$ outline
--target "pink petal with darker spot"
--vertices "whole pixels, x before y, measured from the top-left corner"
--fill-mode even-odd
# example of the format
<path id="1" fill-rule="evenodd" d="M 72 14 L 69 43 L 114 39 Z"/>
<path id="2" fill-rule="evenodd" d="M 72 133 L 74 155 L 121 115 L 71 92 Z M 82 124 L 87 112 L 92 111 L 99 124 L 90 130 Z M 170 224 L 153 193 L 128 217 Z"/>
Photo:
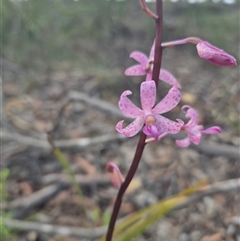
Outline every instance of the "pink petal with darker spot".
<path id="1" fill-rule="evenodd" d="M 166 70 L 162 69 L 160 70 L 159 79 L 169 84 L 178 88 L 181 88 L 181 85 L 180 84 L 172 74 Z"/>
<path id="2" fill-rule="evenodd" d="M 140 95 L 142 107 L 143 110 L 151 110 L 155 103 L 156 99 L 156 87 L 155 82 L 151 80 L 152 81 L 147 81 L 142 83 L 141 86 L 140 91 Z"/>
<path id="3" fill-rule="evenodd" d="M 138 51 L 135 51 L 130 54 L 130 58 L 132 58 L 136 60 L 138 62 L 144 67 L 147 65 L 148 61 L 148 57 L 143 53 Z"/>
<path id="4" fill-rule="evenodd" d="M 169 119 L 160 115 L 155 115 L 156 121 L 154 125 L 155 125 L 161 128 L 162 132 L 166 132 L 171 134 L 175 134 L 179 132 L 181 129 L 183 125 L 183 122 L 176 122 Z"/>
<path id="5" fill-rule="evenodd" d="M 124 116 L 125 115 L 126 117 L 135 118 L 142 115 L 143 113 L 143 111 L 130 101 L 127 96 L 132 94 L 132 92 L 128 90 L 123 92 L 118 103 L 118 105 Z"/>
<path id="6" fill-rule="evenodd" d="M 181 140 L 177 140 L 175 141 L 176 145 L 178 145 L 180 147 L 188 147 L 190 144 L 190 140 L 187 136 L 186 138 Z"/>
<path id="7" fill-rule="evenodd" d="M 202 131 L 203 134 L 218 134 L 222 132 L 221 128 L 218 126 L 215 126 L 211 127 Z"/>
<path id="8" fill-rule="evenodd" d="M 188 136 L 191 141 L 192 142 L 196 145 L 198 145 L 200 143 L 201 137 L 202 136 L 201 133 L 202 132 L 198 132 L 197 134 L 197 132 L 193 134 L 189 134 Z"/>
<path id="9" fill-rule="evenodd" d="M 181 94 L 180 92 L 176 87 L 172 87 L 169 91 L 167 95 L 152 109 L 152 113 L 154 114 L 158 114 L 165 113 L 174 108 L 179 102 L 181 98 Z"/>
<path id="10" fill-rule="evenodd" d="M 141 76 L 146 75 L 145 67 L 144 67 L 141 65 L 135 65 L 133 66 L 132 66 L 126 69 L 125 71 L 125 75 L 128 76 Z"/>
<path id="11" fill-rule="evenodd" d="M 197 125 L 198 123 L 199 115 L 198 117 L 198 112 L 194 109 L 191 107 L 187 105 L 184 105 L 181 109 L 183 113 L 186 113 L 185 117 L 190 119 L 188 123 L 187 122 L 186 127 L 193 126 Z"/>
<path id="12" fill-rule="evenodd" d="M 127 137 L 131 137 L 135 135 L 140 131 L 144 124 L 144 116 L 143 116 L 136 118 L 132 123 L 127 126 L 128 127 L 122 128 L 122 126 L 124 121 L 122 121 L 118 122 L 116 126 L 116 130 L 121 134 L 122 134 Z"/>

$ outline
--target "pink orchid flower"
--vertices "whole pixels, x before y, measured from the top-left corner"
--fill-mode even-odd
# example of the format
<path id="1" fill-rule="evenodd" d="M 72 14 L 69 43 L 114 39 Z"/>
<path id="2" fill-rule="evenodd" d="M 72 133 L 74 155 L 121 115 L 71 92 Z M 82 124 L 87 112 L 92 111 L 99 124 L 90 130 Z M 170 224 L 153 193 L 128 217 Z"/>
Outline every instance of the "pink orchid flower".
<path id="1" fill-rule="evenodd" d="M 205 41 L 201 41 L 196 45 L 199 57 L 200 57 L 218 66 L 228 67 L 229 66 L 235 66 L 237 65 L 236 60 L 235 58 L 227 53 L 223 50 L 216 47 L 210 44 L 209 42 Z"/>
<path id="2" fill-rule="evenodd" d="M 120 188 L 120 187 L 122 184 L 124 180 L 124 178 L 122 174 L 117 165 L 112 162 L 108 162 L 106 168 L 107 171 L 109 175 L 109 177 L 112 183 L 115 187 Z"/>
<path id="3" fill-rule="evenodd" d="M 128 137 L 132 137 L 138 133 L 145 124 L 149 129 L 144 128 L 147 133 L 144 134 L 149 134 L 153 137 L 162 133 L 169 133 L 174 134 L 179 132 L 183 124 L 182 122 L 178 123 L 168 119 L 160 115 L 169 111 L 175 107 L 179 102 L 181 97 L 181 93 L 179 91 L 176 87 L 172 87 L 164 98 L 153 108 L 156 100 L 156 87 L 155 82 L 151 80 L 152 81 L 146 81 L 141 84 L 140 93 L 140 97 L 142 108 L 142 110 L 136 106 L 129 100 L 127 96 L 132 94 L 132 92 L 128 90 L 123 92 L 121 96 L 118 104 L 123 114 L 127 117 L 136 119 L 130 124 L 127 127 L 123 128 L 123 120 L 117 123 L 116 130 L 120 133 Z"/>
<path id="4" fill-rule="evenodd" d="M 137 51 L 132 52 L 129 56 L 137 61 L 141 64 L 135 65 L 130 67 L 125 70 L 125 75 L 128 76 L 142 76 L 146 75 L 146 81 L 152 80 L 152 74 L 153 68 L 154 58 L 155 40 L 154 42 L 151 49 L 149 57 L 147 57 L 144 53 Z M 159 79 L 169 84 L 178 88 L 182 88 L 180 84 L 172 74 L 167 71 L 167 70 L 162 69 L 160 70 Z"/>
<path id="5" fill-rule="evenodd" d="M 180 140 L 176 140 L 176 144 L 181 147 L 185 147 L 189 146 L 191 142 L 195 144 L 196 145 L 198 145 L 200 142 L 202 134 L 217 134 L 221 133 L 221 128 L 217 126 L 214 126 L 204 130 L 202 125 L 198 125 L 198 114 L 196 110 L 187 105 L 184 105 L 182 108 L 182 112 L 186 113 L 185 117 L 190 119 L 188 123 L 182 126 L 182 130 L 186 132 L 187 133 L 187 137 L 184 139 Z M 179 123 L 183 122 L 183 121 L 178 119 Z"/>

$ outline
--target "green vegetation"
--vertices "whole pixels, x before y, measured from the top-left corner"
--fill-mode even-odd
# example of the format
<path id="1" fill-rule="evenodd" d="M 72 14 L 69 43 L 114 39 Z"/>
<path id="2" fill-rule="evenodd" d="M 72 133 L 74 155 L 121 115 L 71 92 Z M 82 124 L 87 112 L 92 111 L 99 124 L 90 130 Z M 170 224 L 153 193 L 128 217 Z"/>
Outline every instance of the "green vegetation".
<path id="1" fill-rule="evenodd" d="M 153 36 L 153 29 L 152 20 L 144 16 L 138 4 L 134 1 L 129 1 L 121 2 L 101 0 L 97 1 L 91 0 L 76 1 L 62 0 L 23 1 L 19 2 L 7 1 L 2 2 L 2 7 L 3 55 L 6 59 L 19 64 L 26 69 L 37 67 L 52 67 L 57 63 L 68 63 L 82 69 L 99 70 L 113 67 L 115 68 L 120 66 L 125 67 L 125 61 L 133 47 L 148 51 L 147 46 L 151 45 L 151 40 Z M 238 10 L 235 6 L 209 3 L 201 4 L 189 4 L 182 2 L 176 4 L 165 1 L 165 16 L 164 37 L 168 39 L 180 38 L 189 35 L 199 35 L 199 28 L 201 31 L 202 37 L 225 49 L 227 52 L 232 53 L 231 46 L 238 44 L 238 33 L 234 34 L 238 28 Z M 150 3 L 149 7 L 154 9 L 154 3 Z"/>
<path id="2" fill-rule="evenodd" d="M 25 1 L 17 2 L 4 1 L 2 6 L 3 10 L 3 36 L 4 56 L 12 61 L 19 63 L 24 66 L 28 67 L 34 64 L 38 64 L 40 60 L 41 63 L 52 64 L 52 61 L 73 61 L 80 60 L 83 64 L 87 64 L 86 55 L 92 60 L 99 59 L 97 48 L 101 47 L 103 42 L 110 37 L 112 29 L 113 20 L 121 15 L 123 10 L 124 4 L 118 4 L 116 10 L 111 2 L 103 1 L 79 1 L 79 2 L 64 0 L 58 0 L 52 1 L 44 0 L 42 1 Z"/>
<path id="3" fill-rule="evenodd" d="M 6 227 L 2 221 L 2 217 L 10 218 L 11 216 L 12 215 L 8 212 L 1 210 L 0 211 L 0 241 L 4 241 L 7 240 L 11 241 L 15 241 L 15 239 L 12 235 L 12 230 Z M 0 202 L 7 201 L 8 195 L 7 190 L 6 181 L 9 176 L 9 169 L 8 169 L 5 168 L 0 171 Z"/>

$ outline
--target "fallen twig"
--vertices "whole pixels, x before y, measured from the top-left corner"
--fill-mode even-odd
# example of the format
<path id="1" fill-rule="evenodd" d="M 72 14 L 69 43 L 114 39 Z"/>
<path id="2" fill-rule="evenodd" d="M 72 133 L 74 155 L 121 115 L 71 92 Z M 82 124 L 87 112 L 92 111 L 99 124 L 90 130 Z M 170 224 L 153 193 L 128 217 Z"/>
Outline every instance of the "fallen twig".
<path id="1" fill-rule="evenodd" d="M 203 141 L 198 145 L 191 145 L 191 147 L 192 147 L 207 154 L 212 155 L 226 156 L 230 158 L 236 158 L 236 159 L 240 158 L 240 152 L 239 147 L 231 145 L 221 144 L 211 142 Z"/>
<path id="2" fill-rule="evenodd" d="M 225 222 L 230 223 L 235 225 L 239 225 L 240 227 L 240 216 L 234 216 L 232 217 L 227 218 L 226 217 Z"/>
<path id="3" fill-rule="evenodd" d="M 123 117 L 123 115 L 120 110 L 113 105 L 106 101 L 95 98 L 92 97 L 84 93 L 79 92 L 75 91 L 71 91 L 69 94 L 69 99 L 72 100 L 76 100 L 86 104 L 90 106 L 100 110 L 108 114 L 111 114 L 116 117 L 121 118 Z"/>
<path id="4" fill-rule="evenodd" d="M 47 234 L 67 236 L 72 236 L 80 238 L 86 238 L 89 240 L 93 240 L 98 238 L 102 236 L 106 231 L 106 227 L 88 228 L 71 227 L 56 225 L 39 223 L 35 222 L 31 222 L 15 220 L 8 219 L 1 217 L 1 219 L 3 222 L 7 227 L 23 231 L 34 231 L 43 233 Z"/>
<path id="5" fill-rule="evenodd" d="M 78 184 L 82 186 L 87 185 L 97 184 L 102 185 L 110 184 L 110 180 L 107 174 L 99 174 L 97 175 L 92 176 L 88 175 L 75 175 L 75 178 Z M 63 173 L 59 173 L 61 174 L 48 174 L 43 176 L 41 181 L 43 185 L 48 185 L 55 182 L 59 182 L 70 183 L 69 176 Z"/>
<path id="6" fill-rule="evenodd" d="M 0 131 L 2 140 L 6 140 L 15 141 L 19 143 L 24 145 L 37 147 L 48 150 L 51 150 L 51 148 L 50 144 L 46 141 L 30 137 L 26 136 L 16 133 L 12 133 L 2 130 Z"/>
<path id="7" fill-rule="evenodd" d="M 69 186 L 69 185 L 60 182 L 60 183 L 50 185 L 41 189 L 26 197 L 23 197 L 10 202 L 2 202 L 1 205 L 1 210 L 6 209 L 14 209 L 13 216 L 16 218 L 22 218 L 26 216 L 31 210 L 40 206 L 47 202 L 61 191 Z"/>
<path id="8" fill-rule="evenodd" d="M 126 138 L 122 136 L 117 134 L 106 134 L 108 135 L 97 136 L 99 137 L 85 138 L 78 139 L 64 140 L 55 140 L 54 143 L 55 147 L 65 149 L 77 148 L 79 149 L 84 148 L 88 146 L 101 143 L 105 143 L 117 140 L 120 140 Z M 1 131 L 1 136 L 2 140 L 9 140 L 18 142 L 25 145 L 32 146 L 44 149 L 47 151 L 51 151 L 52 149 L 51 145 L 45 140 L 42 140 L 26 136 L 16 133 L 12 133 L 2 130 Z"/>
<path id="9" fill-rule="evenodd" d="M 197 201 L 206 196 L 208 196 L 213 195 L 219 193 L 223 193 L 238 190 L 240 190 L 240 178 L 236 178 L 238 179 L 232 179 L 225 181 L 217 182 L 210 185 L 205 186 L 201 188 L 194 194 L 188 197 L 183 203 L 179 203 L 174 209 L 174 210 L 183 208 L 188 206 L 188 204 L 193 203 Z"/>
<path id="10" fill-rule="evenodd" d="M 239 147 L 231 145 L 216 143 L 208 141 L 201 141 L 199 145 L 197 145 L 191 144 L 192 149 L 193 148 L 209 155 L 212 155 L 217 156 L 215 155 L 222 156 L 226 156 L 232 158 L 240 158 L 240 154 Z M 174 140 L 178 139 L 182 139 L 186 136 L 183 133 L 179 133 L 175 135 L 169 135 L 170 138 Z"/>
<path id="11" fill-rule="evenodd" d="M 27 231 L 31 230 L 32 231 L 41 232 L 49 234 L 56 234 L 64 236 L 73 236 L 81 238 L 86 238 L 91 240 L 96 239 L 102 236 L 107 231 L 105 226 L 97 228 L 88 229 L 82 228 L 70 227 L 54 225 L 38 223 L 34 222 L 28 222 L 16 220 L 12 220 L 4 218 L 2 218 L 3 223 L 8 227 L 23 231 Z M 195 194 L 191 195 L 181 202 L 174 207 L 170 212 L 188 207 L 190 203 L 191 204 L 202 199 L 204 196 L 208 196 L 213 195 L 219 193 L 224 193 L 240 189 L 240 178 L 236 178 L 238 179 L 233 179 L 225 181 L 219 182 L 200 188 Z M 121 222 L 124 222 L 125 217 Z"/>
<path id="12" fill-rule="evenodd" d="M 69 177 L 65 174 L 49 174 L 42 177 L 42 185 L 50 185 L 37 191 L 26 197 L 19 198 L 13 201 L 9 202 L 4 202 L 0 203 L 1 210 L 14 209 L 14 218 L 22 218 L 33 209 L 37 207 L 42 205 L 58 194 L 61 191 L 69 187 L 71 182 Z M 82 186 L 95 184 L 104 185 L 110 184 L 110 181 L 107 175 L 99 175 L 94 176 L 80 175 L 75 175 L 76 180 L 78 184 Z"/>

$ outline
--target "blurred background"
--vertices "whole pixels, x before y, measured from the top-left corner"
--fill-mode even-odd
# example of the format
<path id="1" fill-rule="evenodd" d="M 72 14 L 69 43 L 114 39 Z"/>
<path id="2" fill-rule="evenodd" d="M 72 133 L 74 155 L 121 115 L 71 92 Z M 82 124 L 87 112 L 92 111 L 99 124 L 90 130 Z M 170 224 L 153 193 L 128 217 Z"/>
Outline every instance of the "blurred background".
<path id="1" fill-rule="evenodd" d="M 106 163 L 111 160 L 118 164 L 125 174 L 128 170 L 138 138 L 133 138 L 127 141 L 117 138 L 113 140 L 94 142 L 84 146 L 73 146 L 61 148 L 72 170 L 79 178 L 83 195 L 80 202 L 74 188 L 58 186 L 48 197 L 26 209 L 25 203 L 32 203 L 32 197 L 36 192 L 56 183 L 60 178 L 48 180 L 50 174 L 64 174 L 64 170 L 50 150 L 46 133 L 54 129 L 54 140 L 74 140 L 84 138 L 92 138 L 107 134 L 115 135 L 115 125 L 121 117 L 90 106 L 83 101 L 75 100 L 63 110 L 62 105 L 73 91 L 86 94 L 85 98 L 107 101 L 117 107 L 117 103 L 121 92 L 127 89 L 134 91 L 133 100 L 139 104 L 138 88 L 143 78 L 137 77 L 132 78 L 124 76 L 124 69 L 136 63 L 128 57 L 133 50 L 140 50 L 148 55 L 153 42 L 155 26 L 153 21 L 143 13 L 137 1 L 87 0 L 3 0 L 1 6 L 1 54 L 2 108 L 1 112 L 2 150 L 1 167 L 2 215 L 8 222 L 1 222 L 1 240 L 47 241 L 54 240 L 61 241 L 90 240 L 90 238 L 64 237 L 58 233 L 48 234 L 33 228 L 25 229 L 11 223 L 14 219 L 44 224 L 61 225 L 86 228 L 100 226 L 107 224 L 116 193 L 107 178 L 83 183 L 82 179 L 92 180 L 97 174 L 104 175 Z M 218 151 L 211 153 L 191 147 L 187 149 L 176 148 L 172 139 L 166 138 L 160 143 L 155 143 L 147 147 L 135 181 L 124 202 L 120 217 L 157 201 L 162 198 L 172 195 L 203 179 L 207 179 L 211 182 L 239 177 L 239 157 L 226 155 L 219 155 Z M 188 104 L 193 106 L 200 112 L 200 122 L 206 126 L 218 125 L 223 128 L 223 133 L 218 136 L 204 137 L 209 143 L 226 144 L 235 148 L 239 143 L 239 68 L 219 68 L 199 58 L 194 45 L 186 45 L 164 50 L 162 66 L 173 73 L 182 85 L 182 96 L 181 105 Z M 168 41 L 193 36 L 206 40 L 232 55 L 239 61 L 239 0 L 208 0 L 170 1 L 164 0 L 163 40 Z M 221 233 L 220 238 L 210 240 L 239 240 L 239 226 L 228 222 L 223 218 L 236 216 L 239 194 L 234 193 L 207 199 L 193 206 L 165 218 L 136 240 L 155 240 L 208 241 L 205 236 Z M 159 88 L 159 96 L 164 96 L 170 87 L 162 83 Z M 180 107 L 176 107 L 168 117 L 175 119 L 179 117 Z M 88 219 L 80 211 L 84 202 L 86 207 Z M 150 2 L 147 6 L 155 12 L 155 2 Z"/>

